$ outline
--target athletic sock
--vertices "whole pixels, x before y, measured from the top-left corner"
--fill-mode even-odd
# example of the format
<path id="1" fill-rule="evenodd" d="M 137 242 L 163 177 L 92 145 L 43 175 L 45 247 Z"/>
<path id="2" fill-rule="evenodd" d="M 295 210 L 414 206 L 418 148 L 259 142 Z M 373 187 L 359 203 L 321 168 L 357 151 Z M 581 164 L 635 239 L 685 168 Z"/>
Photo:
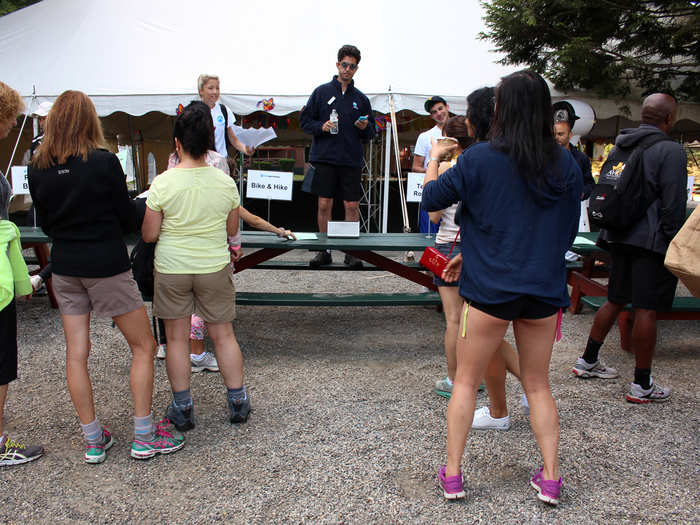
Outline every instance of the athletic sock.
<path id="1" fill-rule="evenodd" d="M 599 358 L 599 351 L 603 343 L 596 341 L 589 336 L 585 351 L 582 357 L 587 363 L 592 364 L 596 363 Z"/>
<path id="2" fill-rule="evenodd" d="M 103 429 L 96 418 L 94 421 L 85 425 L 81 424 L 80 425 L 86 441 L 89 444 L 101 444 L 103 439 Z"/>
<path id="3" fill-rule="evenodd" d="M 139 440 L 149 442 L 155 440 L 155 427 L 152 412 L 149 415 L 141 417 L 134 416 L 134 437 Z"/>
<path id="4" fill-rule="evenodd" d="M 247 398 L 247 391 L 245 385 L 240 388 L 227 388 L 227 396 L 229 401 L 236 402 L 245 401 Z"/>
<path id="5" fill-rule="evenodd" d="M 634 375 L 634 382 L 639 385 L 642 389 L 647 390 L 651 387 L 651 369 L 645 369 L 635 368 Z"/>
<path id="6" fill-rule="evenodd" d="M 190 393 L 190 389 L 177 392 L 173 391 L 174 402 L 178 407 L 183 408 L 193 404 L 193 401 Z"/>

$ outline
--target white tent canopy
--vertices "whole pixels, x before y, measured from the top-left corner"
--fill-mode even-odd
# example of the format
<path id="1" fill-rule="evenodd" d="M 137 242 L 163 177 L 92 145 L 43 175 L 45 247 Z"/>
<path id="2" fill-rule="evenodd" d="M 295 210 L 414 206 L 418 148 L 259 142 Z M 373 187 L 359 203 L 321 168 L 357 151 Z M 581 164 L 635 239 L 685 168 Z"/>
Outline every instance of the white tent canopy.
<path id="1" fill-rule="evenodd" d="M 336 50 L 347 42 L 359 47 L 363 58 L 355 78 L 357 87 L 370 96 L 375 110 L 388 112 L 387 91 L 395 92 L 397 109 L 409 109 L 422 114 L 425 97 L 438 94 L 450 100 L 453 111 L 464 112 L 466 94 L 475 88 L 496 83 L 500 77 L 515 69 L 498 65 L 488 43 L 476 38 L 482 27 L 481 10 L 477 1 L 449 2 L 443 11 L 432 11 L 426 3 L 415 0 L 389 1 L 356 0 L 352 3 L 305 0 L 293 1 L 272 0 L 263 4 L 233 0 L 210 0 L 204 3 L 182 0 L 46 0 L 0 18 L 0 69 L 4 81 L 29 98 L 35 88 L 38 101 L 51 100 L 66 89 L 78 89 L 90 95 L 102 117 L 119 110 L 137 116 L 154 110 L 173 115 L 178 104 L 196 97 L 196 79 L 201 72 L 220 75 L 222 100 L 240 115 L 255 112 L 263 98 L 274 98 L 273 114 L 282 115 L 299 110 L 315 87 L 335 74 Z"/>

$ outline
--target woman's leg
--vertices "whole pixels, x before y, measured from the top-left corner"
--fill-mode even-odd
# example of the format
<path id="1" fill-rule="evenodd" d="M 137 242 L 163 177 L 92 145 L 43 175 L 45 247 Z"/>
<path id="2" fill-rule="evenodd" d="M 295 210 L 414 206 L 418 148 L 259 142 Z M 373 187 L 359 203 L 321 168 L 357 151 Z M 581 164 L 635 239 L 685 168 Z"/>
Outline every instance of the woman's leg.
<path id="1" fill-rule="evenodd" d="M 90 313 L 79 315 L 62 315 L 62 320 L 66 342 L 66 375 L 69 392 L 81 424 L 86 425 L 96 420 L 92 386 L 88 370 L 88 359 L 90 347 L 89 333 Z"/>
<path id="2" fill-rule="evenodd" d="M 169 379 L 173 392 L 179 392 L 189 390 L 190 384 L 191 367 L 189 353 L 189 344 L 190 316 L 178 319 L 164 319 L 168 344 L 168 350 L 166 356 L 166 367 Z"/>
<path id="3" fill-rule="evenodd" d="M 444 345 L 447 364 L 447 374 L 450 380 L 454 381 L 457 365 L 456 350 L 459 327 L 461 308 L 464 302 L 459 293 L 458 287 L 439 286 L 438 289 L 441 299 L 446 325 L 444 337 Z"/>
<path id="4" fill-rule="evenodd" d="M 239 389 L 243 387 L 243 359 L 241 351 L 234 334 L 232 325 L 229 321 L 228 323 L 207 323 L 207 328 L 214 344 L 219 365 L 220 370 L 225 384 L 228 389 Z"/>
<path id="5" fill-rule="evenodd" d="M 477 390 L 490 360 L 497 351 L 510 322 L 489 315 L 474 308 L 464 305 L 457 341 L 457 370 L 452 394 L 447 411 L 447 460 L 446 477 L 459 475 L 461 459 L 473 419 Z M 462 337 L 463 324 L 466 323 L 466 335 Z"/>
<path id="6" fill-rule="evenodd" d="M 557 314 L 543 319 L 519 319 L 514 322 L 514 333 L 520 357 L 521 380 L 530 405 L 530 419 L 532 428 L 543 459 L 543 478 L 547 480 L 559 480 L 558 455 L 559 427 L 557 409 L 549 386 L 549 367 L 555 333 Z"/>
<path id="7" fill-rule="evenodd" d="M 143 417 L 151 414 L 154 374 L 154 355 L 156 345 L 145 308 L 143 307 L 113 318 L 115 323 L 124 336 L 132 352 L 132 361 L 130 377 L 130 383 L 134 404 L 134 417 Z"/>
<path id="8" fill-rule="evenodd" d="M 484 381 L 486 385 L 489 397 L 489 410 L 491 417 L 496 418 L 506 417 L 508 414 L 505 387 L 507 370 L 517 378 L 520 379 L 520 373 L 519 358 L 513 347 L 507 341 L 503 340 L 500 345 L 498 352 L 494 355 L 487 368 Z"/>

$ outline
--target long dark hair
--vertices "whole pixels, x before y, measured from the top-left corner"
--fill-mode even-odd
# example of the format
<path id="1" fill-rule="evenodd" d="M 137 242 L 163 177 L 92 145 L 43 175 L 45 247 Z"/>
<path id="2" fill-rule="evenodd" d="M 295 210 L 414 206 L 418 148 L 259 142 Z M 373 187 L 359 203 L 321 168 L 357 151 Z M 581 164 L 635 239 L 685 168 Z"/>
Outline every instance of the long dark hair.
<path id="1" fill-rule="evenodd" d="M 549 89 L 544 79 L 532 70 L 523 70 L 504 77 L 496 90 L 496 103 L 494 119 L 489 136 L 491 146 L 507 154 L 516 165 L 520 174 L 528 178 L 535 178 L 539 185 L 544 179 L 547 168 L 551 167 L 558 153 L 558 147 L 553 136 L 551 98 Z"/>
<path id="2" fill-rule="evenodd" d="M 484 87 L 474 91 L 467 96 L 467 118 L 473 129 L 475 134 L 474 139 L 477 141 L 482 141 L 487 139 L 490 128 L 492 124 L 494 114 L 495 96 L 493 87 Z"/>

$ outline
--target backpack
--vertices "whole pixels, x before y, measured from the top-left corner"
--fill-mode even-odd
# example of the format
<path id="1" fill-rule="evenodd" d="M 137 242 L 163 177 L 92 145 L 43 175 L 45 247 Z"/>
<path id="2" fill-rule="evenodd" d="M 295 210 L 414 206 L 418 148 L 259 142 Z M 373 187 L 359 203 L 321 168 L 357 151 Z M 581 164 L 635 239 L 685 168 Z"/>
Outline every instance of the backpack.
<path id="1" fill-rule="evenodd" d="M 656 200 L 657 196 L 653 194 L 646 180 L 644 172 L 643 152 L 652 145 L 662 141 L 673 141 L 670 137 L 664 134 L 655 134 L 645 138 L 633 148 L 621 148 L 617 146 L 611 151 L 601 169 L 598 183 L 594 185 L 589 198 L 589 210 L 591 223 L 607 230 L 622 231 L 629 230 L 644 217 L 649 206 Z"/>
<path id="2" fill-rule="evenodd" d="M 154 259 L 156 243 L 148 243 L 139 238 L 130 255 L 130 259 L 133 277 L 137 284 L 139 290 L 144 298 L 152 299 L 154 292 Z"/>
<path id="3" fill-rule="evenodd" d="M 228 113 L 227 109 L 225 105 L 221 103 L 220 105 L 220 109 L 222 113 L 224 120 L 224 131 L 225 143 L 228 153 L 228 149 L 232 146 L 228 137 L 227 131 L 228 127 Z"/>

